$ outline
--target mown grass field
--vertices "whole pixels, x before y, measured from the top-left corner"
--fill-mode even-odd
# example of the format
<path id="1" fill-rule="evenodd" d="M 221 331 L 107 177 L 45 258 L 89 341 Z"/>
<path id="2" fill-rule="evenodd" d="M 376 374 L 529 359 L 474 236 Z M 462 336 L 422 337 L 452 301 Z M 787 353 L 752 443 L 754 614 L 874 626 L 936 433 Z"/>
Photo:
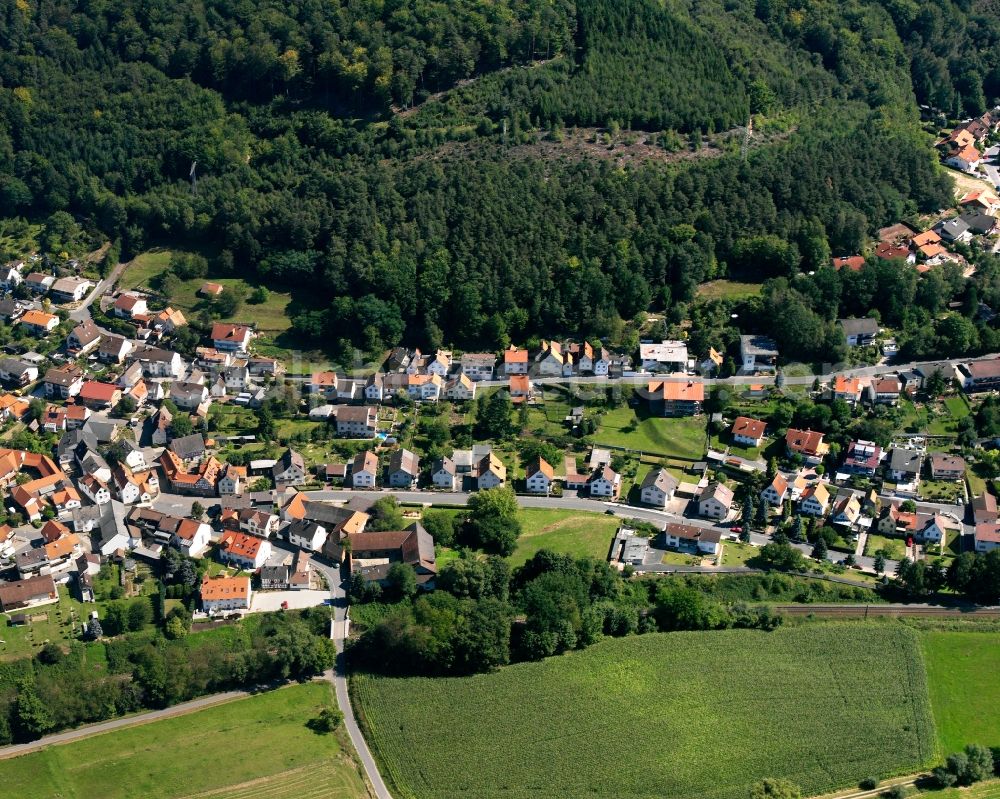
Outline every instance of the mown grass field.
<path id="1" fill-rule="evenodd" d="M 522 509 L 519 514 L 522 525 L 522 534 L 518 540 L 517 547 L 509 559 L 512 565 L 521 565 L 543 548 L 577 557 L 590 556 L 603 560 L 607 557 L 611 541 L 620 522 L 616 517 L 594 512 L 540 509 Z"/>
<path id="2" fill-rule="evenodd" d="M 705 454 L 706 434 L 706 421 L 704 417 L 670 418 L 644 417 L 628 406 L 607 411 L 601 418 L 597 432 L 593 436 L 595 444 L 617 446 L 690 460 L 701 460 Z"/>
<path id="3" fill-rule="evenodd" d="M 920 796 L 934 797 L 938 799 L 1000 799 L 1000 781 L 993 780 L 967 788 L 956 788 L 939 791 L 922 792 Z"/>
<path id="4" fill-rule="evenodd" d="M 942 756 L 960 749 L 971 742 L 993 747 L 1000 746 L 1000 682 L 995 678 L 1000 671 L 1000 633 L 953 631 L 929 631 L 922 634 L 921 642 L 927 667 L 927 678 Z"/>
<path id="5" fill-rule="evenodd" d="M 306 722 L 332 701 L 331 686 L 318 682 L 288 687 L 181 716 L 92 737 L 9 760 L 0 761 L 0 781 L 4 795 L 21 799 L 74 799 L 142 797 L 146 799 L 174 799 L 180 797 L 217 797 L 221 799 L 353 799 L 368 796 L 355 764 L 342 750 L 335 735 L 318 735 L 306 727 Z"/>
<path id="6" fill-rule="evenodd" d="M 932 762 L 935 737 L 916 632 L 895 624 L 816 624 L 763 633 L 746 631 L 656 634 L 602 642 L 584 651 L 538 663 L 513 665 L 494 674 L 452 679 L 389 679 L 358 675 L 353 684 L 355 699 L 385 775 L 393 782 L 396 798 L 442 799 L 446 797 L 572 799 L 598 796 L 700 799 L 745 799 L 750 784 L 766 776 L 793 778 L 807 795 L 854 784 L 868 774 L 908 773 Z"/>
<path id="7" fill-rule="evenodd" d="M 266 302 L 254 305 L 246 303 L 230 318 L 223 321 L 253 321 L 261 332 L 274 334 L 287 330 L 291 324 L 287 309 L 292 297 L 286 293 L 271 291 Z M 154 278 L 167 269 L 172 252 L 159 250 L 141 254 L 132 261 L 120 279 L 120 285 L 122 289 L 149 288 Z M 248 294 L 254 288 L 241 278 L 210 277 L 182 281 L 176 294 L 168 300 L 186 313 L 194 312 L 205 304 L 205 300 L 196 293 L 205 281 L 217 282 L 229 289 L 235 286 L 242 286 Z"/>
<path id="8" fill-rule="evenodd" d="M 760 295 L 762 284 L 750 283 L 721 279 L 707 282 L 698 286 L 697 293 L 698 298 L 707 300 L 722 299 L 736 299 Z"/>

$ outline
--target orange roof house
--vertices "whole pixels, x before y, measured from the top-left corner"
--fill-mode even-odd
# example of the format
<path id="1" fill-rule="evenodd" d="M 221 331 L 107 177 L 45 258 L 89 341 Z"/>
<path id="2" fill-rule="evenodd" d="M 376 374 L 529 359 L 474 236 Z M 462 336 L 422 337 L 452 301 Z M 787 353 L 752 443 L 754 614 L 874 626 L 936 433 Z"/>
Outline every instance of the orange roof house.
<path id="1" fill-rule="evenodd" d="M 21 323 L 31 327 L 49 331 L 58 326 L 59 322 L 58 316 L 33 309 L 26 312 L 21 318 Z"/>
<path id="2" fill-rule="evenodd" d="M 865 260 L 863 256 L 858 255 L 856 256 L 848 256 L 836 257 L 832 259 L 832 264 L 835 269 L 839 270 L 846 267 L 852 271 L 859 271 L 865 266 Z"/>
<path id="3" fill-rule="evenodd" d="M 250 577 L 220 577 L 210 578 L 206 577 L 201 585 L 200 592 L 203 606 L 206 611 L 241 608 L 249 608 L 251 593 Z"/>
<path id="4" fill-rule="evenodd" d="M 223 293 L 225 287 L 220 284 L 212 282 L 205 282 L 199 289 L 198 293 L 203 296 L 208 297 L 214 297 Z"/>
<path id="5" fill-rule="evenodd" d="M 525 374 L 517 374 L 509 376 L 509 390 L 514 403 L 522 402 L 530 398 L 532 393 L 532 385 L 529 376 Z"/>
<path id="6" fill-rule="evenodd" d="M 748 417 L 741 416 L 734 421 L 731 432 L 733 437 L 738 440 L 757 441 L 763 438 L 766 428 L 766 422 Z"/>
<path id="7" fill-rule="evenodd" d="M 46 522 L 40 531 L 43 539 L 46 543 L 51 543 L 70 533 L 70 531 L 67 527 L 56 520 L 53 519 Z"/>
<path id="8" fill-rule="evenodd" d="M 861 396 L 862 387 L 860 378 L 839 375 L 835 378 L 834 385 L 834 392 L 837 398 L 849 398 L 855 400 Z"/>
<path id="9" fill-rule="evenodd" d="M 786 434 L 786 449 L 790 455 L 796 454 L 811 458 L 820 458 L 826 455 L 829 450 L 829 445 L 823 442 L 823 433 L 815 431 L 790 428 Z"/>
<path id="10" fill-rule="evenodd" d="M 80 545 L 78 537 L 74 534 L 69 534 L 64 537 L 45 545 L 44 550 L 49 561 L 55 561 L 68 556 Z"/>

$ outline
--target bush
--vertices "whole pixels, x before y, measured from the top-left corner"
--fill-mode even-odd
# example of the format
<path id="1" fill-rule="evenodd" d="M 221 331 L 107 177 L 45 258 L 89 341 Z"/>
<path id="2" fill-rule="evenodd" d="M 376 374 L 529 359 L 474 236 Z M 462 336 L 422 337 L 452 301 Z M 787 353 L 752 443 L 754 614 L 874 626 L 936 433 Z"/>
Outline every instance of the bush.
<path id="1" fill-rule="evenodd" d="M 907 786 L 899 785 L 895 785 L 882 794 L 887 799 L 905 799 L 909 794 L 909 789 Z"/>
<path id="2" fill-rule="evenodd" d="M 328 734 L 334 732 L 342 724 L 344 716 L 340 710 L 329 707 L 325 707 L 316 718 L 311 719 L 308 723 L 309 728 L 320 734 Z"/>
<path id="3" fill-rule="evenodd" d="M 860 790 L 873 790 L 878 787 L 879 781 L 876 777 L 868 777 L 860 781 L 859 786 Z"/>

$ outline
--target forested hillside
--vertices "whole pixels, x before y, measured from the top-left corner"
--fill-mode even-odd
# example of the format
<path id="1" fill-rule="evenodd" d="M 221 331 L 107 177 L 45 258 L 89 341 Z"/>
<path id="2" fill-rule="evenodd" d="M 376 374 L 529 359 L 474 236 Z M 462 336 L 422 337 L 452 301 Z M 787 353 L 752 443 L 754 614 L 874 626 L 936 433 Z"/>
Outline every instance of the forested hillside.
<path id="1" fill-rule="evenodd" d="M 918 101 L 951 114 L 977 112 L 1000 93 L 1000 23 L 984 4 L 911 0 L 834 2 L 830 0 L 566 0 L 285 2 L 69 0 L 0 0 L 0 215 L 45 219 L 66 210 L 95 235 L 120 240 L 125 256 L 152 244 L 204 249 L 219 267 L 293 290 L 296 331 L 339 352 L 354 344 L 373 351 L 401 340 L 496 347 L 508 336 L 612 333 L 635 312 L 689 298 L 699 282 L 731 273 L 761 278 L 813 270 L 835 252 L 854 251 L 875 227 L 945 203 L 949 190 L 916 123 Z M 705 147 L 713 135 L 745 124 L 750 113 L 782 135 L 747 154 L 621 167 L 602 157 L 553 159 L 531 149 L 542 135 L 557 141 L 571 127 L 650 131 L 664 152 Z M 594 131 L 595 149 L 613 147 Z M 188 181 L 197 161 L 197 192 Z"/>

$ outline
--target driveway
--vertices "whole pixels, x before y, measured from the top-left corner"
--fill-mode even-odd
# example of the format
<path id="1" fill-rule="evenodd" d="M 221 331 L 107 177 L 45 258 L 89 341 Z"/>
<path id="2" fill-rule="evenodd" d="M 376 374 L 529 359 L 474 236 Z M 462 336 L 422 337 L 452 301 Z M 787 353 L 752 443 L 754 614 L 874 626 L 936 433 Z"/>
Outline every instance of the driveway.
<path id="1" fill-rule="evenodd" d="M 252 612 L 278 611 L 282 609 L 282 603 L 287 602 L 287 609 L 303 609 L 325 604 L 331 600 L 330 591 L 315 590 L 265 591 L 260 590 L 253 592 L 251 608 Z"/>

